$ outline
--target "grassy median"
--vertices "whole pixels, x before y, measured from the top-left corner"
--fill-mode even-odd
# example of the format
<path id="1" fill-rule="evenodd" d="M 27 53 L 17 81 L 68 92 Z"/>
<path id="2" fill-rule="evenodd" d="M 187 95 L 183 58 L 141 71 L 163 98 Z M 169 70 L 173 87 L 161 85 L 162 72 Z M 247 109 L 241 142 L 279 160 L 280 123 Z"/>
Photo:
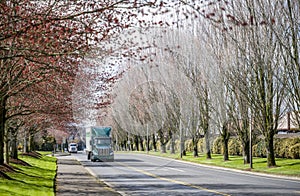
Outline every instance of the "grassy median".
<path id="1" fill-rule="evenodd" d="M 35 154 L 19 155 L 19 161 L 14 161 L 15 163 L 10 164 L 15 171 L 11 171 L 5 172 L 11 179 L 0 178 L 0 195 L 27 195 L 29 196 L 54 195 L 54 181 L 56 173 L 56 158 L 47 156 L 44 156 L 48 153 L 44 153 L 40 154 Z"/>
<path id="2" fill-rule="evenodd" d="M 243 170 L 249 170 L 249 164 L 244 164 L 242 156 L 230 156 L 228 161 L 223 161 L 223 155 L 217 154 L 212 154 L 212 159 L 206 159 L 205 155 L 199 153 L 199 157 L 193 157 L 192 152 L 187 152 L 187 155 L 180 158 L 180 153 L 170 154 L 169 152 L 165 153 L 150 151 L 147 154 L 152 155 L 166 157 L 186 161 L 201 164 L 210 165 L 228 168 Z M 279 175 L 292 176 L 296 177 L 300 177 L 300 159 L 289 159 L 277 158 L 276 161 L 277 167 L 267 168 L 267 162 L 266 158 L 262 158 L 254 157 L 253 160 L 253 169 L 250 171 L 270 174 Z M 145 153 L 147 152 L 142 152 Z"/>

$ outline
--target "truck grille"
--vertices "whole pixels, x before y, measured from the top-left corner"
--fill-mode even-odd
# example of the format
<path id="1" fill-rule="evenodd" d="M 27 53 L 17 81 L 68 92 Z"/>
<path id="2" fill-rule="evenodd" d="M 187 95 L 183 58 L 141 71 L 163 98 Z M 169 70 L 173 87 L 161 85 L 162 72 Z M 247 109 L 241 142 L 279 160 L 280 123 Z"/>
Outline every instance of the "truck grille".
<path id="1" fill-rule="evenodd" d="M 99 156 L 100 155 L 109 155 L 109 149 L 98 149 Z"/>

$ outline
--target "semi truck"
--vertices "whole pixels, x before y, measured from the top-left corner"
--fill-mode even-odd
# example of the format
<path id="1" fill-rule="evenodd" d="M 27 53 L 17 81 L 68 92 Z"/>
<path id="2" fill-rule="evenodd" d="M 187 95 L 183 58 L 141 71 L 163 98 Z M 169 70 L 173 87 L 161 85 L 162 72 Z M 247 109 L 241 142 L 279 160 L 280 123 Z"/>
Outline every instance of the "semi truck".
<path id="1" fill-rule="evenodd" d="M 91 162 L 99 161 L 103 162 L 108 161 L 114 161 L 114 154 L 112 146 L 111 133 L 112 128 L 109 126 L 91 126 L 86 128 L 86 147 L 87 159 L 93 161 Z"/>

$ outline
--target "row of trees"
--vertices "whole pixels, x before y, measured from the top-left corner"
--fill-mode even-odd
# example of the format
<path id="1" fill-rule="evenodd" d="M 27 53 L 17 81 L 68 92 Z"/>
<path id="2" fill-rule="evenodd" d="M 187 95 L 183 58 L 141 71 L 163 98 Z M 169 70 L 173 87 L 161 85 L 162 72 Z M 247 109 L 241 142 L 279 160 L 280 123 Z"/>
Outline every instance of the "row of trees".
<path id="1" fill-rule="evenodd" d="M 0 118 L 0 165 L 4 164 L 4 152 L 6 156 L 7 163 L 10 155 L 16 156 L 17 137 L 23 132 L 25 138 L 36 136 L 42 137 L 44 130 L 54 131 L 59 135 L 64 135 L 68 126 L 73 120 L 73 109 L 77 107 L 72 104 L 73 85 L 78 75 L 82 73 L 79 65 L 87 54 L 92 55 L 90 50 L 98 50 L 97 56 L 112 55 L 117 48 L 125 48 L 123 55 L 133 55 L 131 42 L 123 39 L 116 39 L 121 32 L 140 23 L 136 18 L 139 8 L 155 6 L 156 1 L 146 1 L 142 2 L 132 1 L 101 1 L 95 0 L 85 1 L 77 0 L 73 1 L 45 0 L 40 1 L 28 0 L 0 0 Z M 9 141 L 13 149 L 11 153 L 9 150 Z M 82 75 L 81 80 L 89 80 Z M 3 147 L 6 143 L 6 151 Z"/>
<path id="2" fill-rule="evenodd" d="M 75 118 L 76 122 L 83 122 L 88 115 L 78 115 L 86 104 L 77 100 L 81 95 L 79 89 L 94 88 L 95 84 L 87 81 L 96 77 L 103 83 L 93 91 L 104 91 L 109 93 L 91 94 L 84 95 L 86 99 L 93 98 L 88 105 L 90 110 L 100 109 L 97 115 L 105 111 L 106 120 L 114 121 L 117 129 L 143 136 L 157 133 L 162 144 L 178 135 L 188 135 L 195 143 L 204 135 L 206 139 L 207 157 L 210 157 L 209 135 L 215 130 L 219 131 L 223 138 L 225 150 L 230 135 L 229 130 L 236 130 L 244 148 L 245 162 L 249 161 L 249 126 L 261 132 L 266 140 L 268 159 L 268 166 L 275 166 L 273 139 L 280 118 L 287 108 L 298 111 L 300 106 L 299 87 L 299 1 L 272 1 L 260 2 L 256 0 L 230 1 L 148 1 L 61 1 L 1 0 L 0 5 L 1 28 L 0 41 L 0 164 L 4 164 L 4 143 L 14 141 L 20 130 L 27 130 L 26 135 L 38 135 L 37 131 L 49 128 L 49 130 L 64 130 L 66 125 Z M 121 81 L 114 96 L 109 96 L 111 85 L 123 75 L 123 70 L 109 69 L 95 73 L 91 71 L 90 66 L 108 64 L 103 58 L 110 55 L 116 55 L 123 60 L 116 62 L 109 60 L 112 67 L 124 65 L 123 69 L 138 67 Z M 144 27 L 154 26 L 166 24 L 172 27 L 161 29 L 147 30 L 148 34 L 136 34 Z M 100 63 L 89 62 L 89 58 L 99 58 Z M 88 54 L 87 61 L 80 61 Z M 112 107 L 106 107 L 113 101 Z M 98 120 L 104 123 L 104 117 Z M 78 66 L 82 62 L 84 67 Z M 117 132 L 122 137 L 122 132 Z M 74 81 L 76 85 L 73 91 Z"/>
<path id="3" fill-rule="evenodd" d="M 156 57 L 141 65 L 121 81 L 115 92 L 116 96 L 111 113 L 117 130 L 123 130 L 131 134 L 141 136 L 156 134 L 162 146 L 168 140 L 180 135 L 185 134 L 197 144 L 200 137 L 205 136 L 207 158 L 210 158 L 210 145 L 209 140 L 210 134 L 217 132 L 222 136 L 224 155 L 224 160 L 228 160 L 228 141 L 231 134 L 236 134 L 239 138 L 243 148 L 244 162 L 249 163 L 250 130 L 252 130 L 252 140 L 261 134 L 265 141 L 268 167 L 276 166 L 274 151 L 274 136 L 277 132 L 278 123 L 286 111 L 299 111 L 299 77 L 300 73 L 299 58 L 299 26 L 300 21 L 299 14 L 300 1 L 268 1 L 244 0 L 239 2 L 233 1 L 181 1 L 176 4 L 179 18 L 183 15 L 188 18 L 182 23 L 177 23 L 176 27 L 157 29 L 149 32 L 148 39 L 156 41 L 157 48 L 147 52 L 156 53 Z M 127 134 L 122 135 L 118 132 L 120 138 L 127 138 Z M 299 124 L 300 120 L 298 115 L 294 120 Z M 137 62 L 128 62 L 129 65 Z M 198 150 L 195 144 L 194 149 Z"/>

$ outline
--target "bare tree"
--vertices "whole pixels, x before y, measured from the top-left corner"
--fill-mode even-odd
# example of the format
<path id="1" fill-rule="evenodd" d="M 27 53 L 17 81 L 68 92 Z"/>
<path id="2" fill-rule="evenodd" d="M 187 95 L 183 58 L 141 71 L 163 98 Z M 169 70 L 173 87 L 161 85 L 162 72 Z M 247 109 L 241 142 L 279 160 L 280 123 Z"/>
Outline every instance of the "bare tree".
<path id="1" fill-rule="evenodd" d="M 211 25 L 219 29 L 229 40 L 235 51 L 235 64 L 232 68 L 237 71 L 241 64 L 245 67 L 244 81 L 248 84 L 239 86 L 233 82 L 232 86 L 237 86 L 238 90 L 236 93 L 242 93 L 246 99 L 245 103 L 240 102 L 242 107 L 249 107 L 253 116 L 251 118 L 255 118 L 255 127 L 260 130 L 265 139 L 267 153 L 268 167 L 276 165 L 274 156 L 273 145 L 273 138 L 276 132 L 278 121 L 282 113 L 283 103 L 285 96 L 285 85 L 286 85 L 283 65 L 287 62 L 281 55 L 282 50 L 278 37 L 282 35 L 282 31 L 278 31 L 282 25 L 282 14 L 285 8 L 285 13 L 288 13 L 286 19 L 291 18 L 294 23 L 289 23 L 292 31 L 290 31 L 285 28 L 286 32 L 291 32 L 290 42 L 284 42 L 286 46 L 293 44 L 290 48 L 294 57 L 298 57 L 298 49 L 294 51 L 297 42 L 295 38 L 298 31 L 294 31 L 297 24 L 293 18 L 297 18 L 298 12 L 294 11 L 299 9 L 298 3 L 292 10 L 291 1 L 282 2 L 278 1 L 268 1 L 246 0 L 238 2 L 232 1 L 211 1 L 195 3 L 189 1 L 181 2 L 190 7 L 197 16 L 201 16 L 211 22 Z M 245 123 L 243 129 L 248 125 L 245 119 Z"/>
<path id="2" fill-rule="evenodd" d="M 299 11 L 300 1 L 295 1 L 287 0 L 281 4 L 280 9 L 280 20 L 276 20 L 276 25 L 271 26 L 278 40 L 281 47 L 281 53 L 284 60 L 283 66 L 285 67 L 285 72 L 288 77 L 288 90 L 289 104 L 286 112 L 292 112 L 296 115 L 293 115 L 294 120 L 299 127 L 300 123 L 300 117 L 298 112 L 300 109 L 300 85 L 299 87 L 300 81 L 299 75 L 300 73 L 300 40 L 299 32 L 300 24 L 300 15 Z"/>
<path id="3" fill-rule="evenodd" d="M 210 131 L 211 106 L 211 98 L 210 85 L 211 75 L 210 71 L 212 67 L 212 62 L 209 56 L 207 56 L 208 52 L 208 48 L 205 47 L 205 44 L 198 39 L 192 34 L 183 35 L 181 32 L 179 35 L 178 44 L 182 47 L 178 48 L 172 47 L 169 46 L 169 51 L 176 60 L 176 65 L 185 75 L 188 78 L 191 85 L 189 93 L 192 97 L 185 103 L 190 106 L 194 106 L 190 111 L 189 117 L 185 121 L 187 125 L 189 121 L 195 123 L 189 123 L 190 127 L 189 134 L 192 138 L 193 143 L 194 155 L 198 157 L 198 151 L 197 146 L 198 142 L 202 135 L 204 135 L 205 139 L 206 158 L 211 158 L 210 141 L 210 137 L 211 129 Z M 183 43 L 194 43 L 187 45 Z M 173 46 L 175 45 L 173 42 Z"/>
<path id="4" fill-rule="evenodd" d="M 212 106 L 213 104 L 212 115 L 213 117 L 212 124 L 219 132 L 222 139 L 224 161 L 229 160 L 229 153 L 228 144 L 232 131 L 231 123 L 232 120 L 230 114 L 232 112 L 230 106 L 230 90 L 227 85 L 228 81 L 225 74 L 231 64 L 231 63 L 228 59 L 230 56 L 229 51 L 228 53 L 229 48 L 222 48 L 219 50 L 215 50 L 214 53 L 215 58 L 219 60 L 216 61 L 216 66 L 214 69 L 214 74 L 211 74 L 214 76 L 214 80 L 211 84 L 212 98 Z M 220 43 L 219 46 L 223 44 Z"/>
<path id="5" fill-rule="evenodd" d="M 276 132 L 278 121 L 280 117 L 282 104 L 285 94 L 285 86 L 282 63 L 283 63 L 275 34 L 271 27 L 275 25 L 273 20 L 279 20 L 280 15 L 275 13 L 279 13 L 277 9 L 279 4 L 278 2 L 241 1 L 243 2 L 234 2 L 227 4 L 226 10 L 228 11 L 227 16 L 228 20 L 224 24 L 223 28 L 225 29 L 232 40 L 236 44 L 237 52 L 237 63 L 246 66 L 245 70 L 244 81 L 245 85 L 239 86 L 235 83 L 232 83 L 239 89 L 237 93 L 242 93 L 247 100 L 247 104 L 252 110 L 252 114 L 256 120 L 255 126 L 259 129 L 264 137 L 266 143 L 268 166 L 276 166 L 274 154 L 273 138 Z M 252 96 L 247 96 L 250 92 Z M 245 107 L 244 104 L 239 106 Z"/>

